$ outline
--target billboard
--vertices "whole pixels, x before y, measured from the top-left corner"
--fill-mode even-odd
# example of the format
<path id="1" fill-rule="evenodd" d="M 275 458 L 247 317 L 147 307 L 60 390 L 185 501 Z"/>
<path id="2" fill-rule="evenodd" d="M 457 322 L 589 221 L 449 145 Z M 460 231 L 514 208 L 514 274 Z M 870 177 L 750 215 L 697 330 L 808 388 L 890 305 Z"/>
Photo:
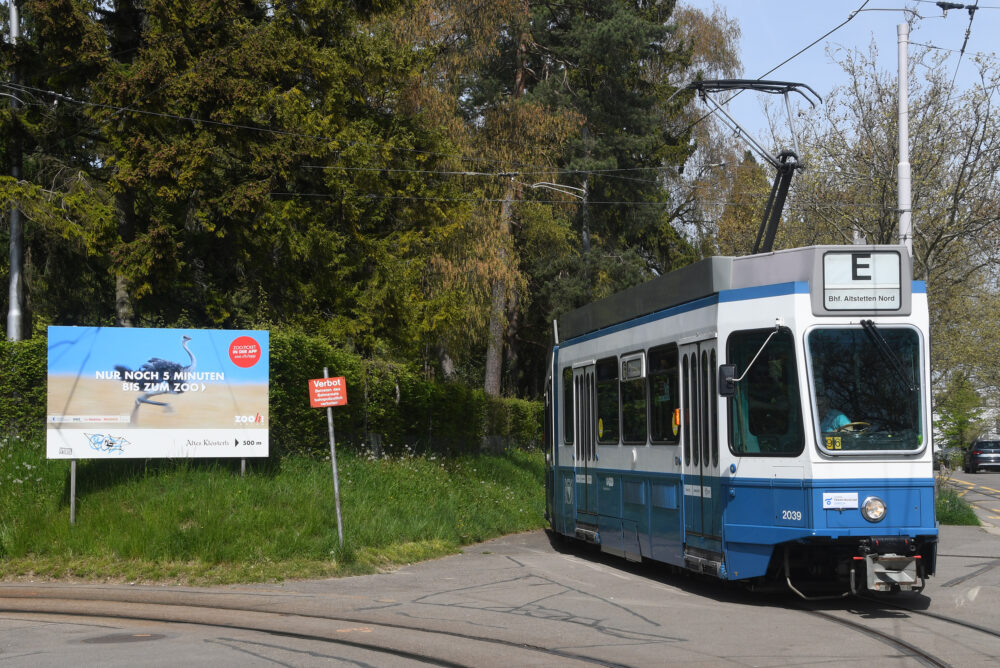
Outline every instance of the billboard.
<path id="1" fill-rule="evenodd" d="M 78 327 L 49 327 L 48 334 L 47 455 L 50 459 L 201 457 L 264 457 L 268 455 L 268 428 L 269 335 L 268 331 Z"/>

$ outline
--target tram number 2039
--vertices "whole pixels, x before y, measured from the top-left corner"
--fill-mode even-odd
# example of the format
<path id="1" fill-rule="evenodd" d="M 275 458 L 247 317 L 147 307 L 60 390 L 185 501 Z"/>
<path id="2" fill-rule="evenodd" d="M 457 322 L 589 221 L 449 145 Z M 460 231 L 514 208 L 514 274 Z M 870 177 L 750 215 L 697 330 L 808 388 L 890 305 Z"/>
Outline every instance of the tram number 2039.
<path id="1" fill-rule="evenodd" d="M 792 510 L 786 509 L 780 511 L 781 519 L 787 521 L 802 521 L 802 511 L 798 510 Z"/>

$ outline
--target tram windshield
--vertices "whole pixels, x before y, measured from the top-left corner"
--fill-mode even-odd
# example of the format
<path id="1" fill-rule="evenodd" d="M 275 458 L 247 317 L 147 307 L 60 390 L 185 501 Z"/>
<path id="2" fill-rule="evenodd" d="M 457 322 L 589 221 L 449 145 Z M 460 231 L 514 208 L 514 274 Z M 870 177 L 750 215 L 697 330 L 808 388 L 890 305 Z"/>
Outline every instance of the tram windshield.
<path id="1" fill-rule="evenodd" d="M 820 437 L 820 448 L 832 454 L 845 451 L 885 451 L 918 450 L 923 442 L 920 411 L 920 346 L 917 332 L 909 328 L 877 327 L 867 321 L 863 328 L 816 329 L 808 335 L 814 401 L 813 410 Z"/>

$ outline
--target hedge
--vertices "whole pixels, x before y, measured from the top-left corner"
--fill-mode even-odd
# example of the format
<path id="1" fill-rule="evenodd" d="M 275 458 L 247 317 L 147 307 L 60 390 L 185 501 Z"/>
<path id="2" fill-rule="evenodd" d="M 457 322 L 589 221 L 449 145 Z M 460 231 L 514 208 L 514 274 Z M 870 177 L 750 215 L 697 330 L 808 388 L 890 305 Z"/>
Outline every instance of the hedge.
<path id="1" fill-rule="evenodd" d="M 458 383 L 430 381 L 410 365 L 381 360 L 371 360 L 335 347 L 326 340 L 300 332 L 279 330 L 270 332 L 270 450 L 273 455 L 299 454 L 321 456 L 328 451 L 326 411 L 309 407 L 307 380 L 322 376 L 325 365 L 333 376 L 346 376 L 349 405 L 333 409 L 338 444 L 391 452 L 411 451 L 450 454 L 517 447 L 530 448 L 541 446 L 543 407 L 540 402 L 506 398 L 494 398 Z M 20 342 L 0 341 L 0 428 L 29 435 L 39 435 L 44 431 L 46 399 L 46 339 L 39 337 Z"/>
<path id="2" fill-rule="evenodd" d="M 4 429 L 4 435 L 39 435 L 44 431 L 47 394 L 47 373 L 46 342 L 45 338 L 35 338 L 15 343 L 0 339 L 0 428 Z"/>

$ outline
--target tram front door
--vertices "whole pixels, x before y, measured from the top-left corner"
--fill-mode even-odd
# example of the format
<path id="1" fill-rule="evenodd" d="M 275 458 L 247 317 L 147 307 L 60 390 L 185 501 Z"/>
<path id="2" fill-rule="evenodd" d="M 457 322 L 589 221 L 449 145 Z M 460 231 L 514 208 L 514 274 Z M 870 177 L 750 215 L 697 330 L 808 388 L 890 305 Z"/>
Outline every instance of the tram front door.
<path id="1" fill-rule="evenodd" d="M 596 523 L 597 505 L 597 497 L 596 480 L 592 470 L 596 465 L 597 452 L 596 445 L 596 411 L 595 364 L 591 364 L 573 368 L 574 383 L 575 449 L 575 492 L 577 512 L 595 516 L 592 521 Z M 585 523 L 590 518 L 581 518 Z"/>
<path id="2" fill-rule="evenodd" d="M 682 386 L 683 480 L 684 493 L 685 559 L 696 564 L 721 563 L 721 526 L 722 500 L 720 492 L 717 374 L 717 339 L 711 338 L 680 346 Z"/>

